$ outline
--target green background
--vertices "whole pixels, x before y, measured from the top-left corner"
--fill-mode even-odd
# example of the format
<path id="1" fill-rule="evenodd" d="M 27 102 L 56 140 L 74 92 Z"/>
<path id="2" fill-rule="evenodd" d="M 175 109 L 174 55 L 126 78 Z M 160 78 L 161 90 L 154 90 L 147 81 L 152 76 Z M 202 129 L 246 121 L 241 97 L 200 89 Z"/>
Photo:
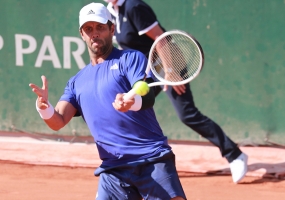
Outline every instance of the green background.
<path id="1" fill-rule="evenodd" d="M 285 97 L 284 93 L 285 57 L 285 0 L 241 0 L 237 1 L 221 0 L 145 0 L 154 10 L 160 22 L 167 30 L 176 29 L 182 29 L 194 35 L 203 47 L 205 55 L 205 64 L 202 73 L 191 84 L 195 102 L 201 112 L 212 119 L 220 125 L 231 139 L 237 142 L 262 143 L 267 136 L 275 143 L 285 144 L 285 116 L 284 107 Z M 30 90 L 28 85 L 30 82 L 41 85 L 40 75 L 45 75 L 49 81 L 49 98 L 51 103 L 55 105 L 63 90 L 68 79 L 80 69 L 71 55 L 71 69 L 63 69 L 63 37 L 80 37 L 78 30 L 78 14 L 81 7 L 91 2 L 84 0 L 66 0 L 62 1 L 52 0 L 48 1 L 40 0 L 0 0 L 0 130 L 7 131 L 20 130 L 30 132 L 71 135 L 73 131 L 80 135 L 90 135 L 87 127 L 81 118 L 75 118 L 62 130 L 55 132 L 48 128 L 40 118 L 35 108 L 36 95 Z M 155 108 L 158 119 L 165 133 L 170 139 L 187 140 L 205 140 L 180 122 L 172 106 L 163 92 L 156 100 Z M 29 35 L 36 39 L 37 47 L 33 53 L 23 55 L 24 66 L 16 66 L 15 34 Z M 44 61 L 41 67 L 35 67 L 35 63 L 45 36 L 50 36 L 62 67 L 56 69 L 51 61 Z M 89 63 L 87 49 L 83 56 L 84 62 Z M 24 40 L 22 44 L 25 49 L 30 45 Z M 76 50 L 77 46 L 73 43 L 70 50 Z M 47 50 L 46 55 L 50 54 Z"/>

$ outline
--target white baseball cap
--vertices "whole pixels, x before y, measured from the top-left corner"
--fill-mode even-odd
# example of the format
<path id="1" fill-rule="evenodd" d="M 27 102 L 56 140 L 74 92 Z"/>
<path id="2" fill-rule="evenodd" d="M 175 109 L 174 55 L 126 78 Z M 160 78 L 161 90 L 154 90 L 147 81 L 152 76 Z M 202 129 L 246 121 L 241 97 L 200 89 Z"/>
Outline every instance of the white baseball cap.
<path id="1" fill-rule="evenodd" d="M 106 7 L 103 4 L 99 3 L 90 3 L 82 8 L 79 13 L 79 28 L 81 28 L 83 24 L 89 21 L 99 22 L 100 23 L 105 24 L 109 21 L 108 20 L 112 22 L 112 18 L 110 13 Z"/>

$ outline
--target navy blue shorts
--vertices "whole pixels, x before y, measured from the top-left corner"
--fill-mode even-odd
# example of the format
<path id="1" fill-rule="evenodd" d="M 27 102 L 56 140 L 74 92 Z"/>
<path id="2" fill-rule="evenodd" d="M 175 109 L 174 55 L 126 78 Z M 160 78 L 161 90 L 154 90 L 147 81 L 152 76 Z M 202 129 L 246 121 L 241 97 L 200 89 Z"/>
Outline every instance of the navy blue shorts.
<path id="1" fill-rule="evenodd" d="M 177 196 L 180 196 L 186 199 L 186 197 L 179 179 L 177 171 L 175 165 L 175 155 L 170 151 L 170 157 L 168 153 L 167 158 L 158 161 L 141 163 L 136 165 L 129 166 L 129 165 L 117 167 L 100 172 L 100 176 L 96 198 L 96 200 L 122 200 L 126 199 L 131 200 L 143 200 L 141 199 L 150 200 L 168 200 Z"/>

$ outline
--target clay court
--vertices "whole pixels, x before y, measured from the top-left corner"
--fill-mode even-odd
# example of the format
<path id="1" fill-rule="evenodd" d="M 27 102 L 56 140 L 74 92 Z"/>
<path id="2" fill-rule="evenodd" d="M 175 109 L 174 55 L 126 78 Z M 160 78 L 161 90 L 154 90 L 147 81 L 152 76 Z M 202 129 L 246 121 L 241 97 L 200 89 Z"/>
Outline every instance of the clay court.
<path id="1" fill-rule="evenodd" d="M 93 175 L 93 171 L 100 163 L 95 144 L 88 138 L 60 138 L 60 142 L 53 138 L 48 138 L 22 133 L 9 133 L 2 132 L 0 136 L 0 169 L 1 173 L 0 180 L 0 195 L 2 200 L 33 200 L 37 199 L 46 200 L 56 199 L 65 200 L 71 200 L 94 199 L 96 192 L 98 182 L 98 178 Z M 249 155 L 249 170 L 246 176 L 240 184 L 234 184 L 231 179 L 227 162 L 221 157 L 217 148 L 207 143 L 183 143 L 179 143 L 172 141 L 171 145 L 177 157 L 177 169 L 180 175 L 182 184 L 186 193 L 188 199 L 199 200 L 265 200 L 269 199 L 276 200 L 283 200 L 285 197 L 285 149 L 280 147 L 240 147 L 244 152 Z M 212 152 L 211 156 L 206 152 Z"/>

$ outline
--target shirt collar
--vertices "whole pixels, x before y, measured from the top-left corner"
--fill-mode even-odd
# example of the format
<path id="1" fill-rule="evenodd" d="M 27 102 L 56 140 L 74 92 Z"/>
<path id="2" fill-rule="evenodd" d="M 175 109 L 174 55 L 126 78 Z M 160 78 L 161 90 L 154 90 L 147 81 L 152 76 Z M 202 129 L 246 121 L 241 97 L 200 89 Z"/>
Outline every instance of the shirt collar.
<path id="1" fill-rule="evenodd" d="M 116 4 L 114 6 L 113 3 L 108 3 L 107 8 L 111 13 L 112 14 L 114 15 L 114 11 L 115 13 L 119 13 L 118 12 L 119 7 L 123 5 L 123 3 L 127 0 L 118 0 Z"/>
<path id="2" fill-rule="evenodd" d="M 121 33 L 120 28 L 119 14 L 119 7 L 122 6 L 125 1 L 126 0 L 118 0 L 116 4 L 114 5 L 111 3 L 110 2 L 107 6 L 107 8 L 111 14 L 115 17 L 116 23 L 116 29 L 118 33 Z"/>

